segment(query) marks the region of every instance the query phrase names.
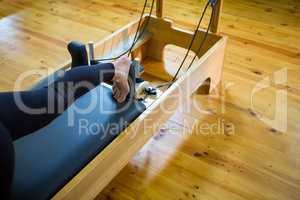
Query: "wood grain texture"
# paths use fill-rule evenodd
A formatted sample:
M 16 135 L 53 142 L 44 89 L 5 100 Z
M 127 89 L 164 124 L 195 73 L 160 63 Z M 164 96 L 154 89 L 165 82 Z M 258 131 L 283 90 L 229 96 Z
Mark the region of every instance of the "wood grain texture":
M 187 107 L 179 110 L 158 133 L 132 160 L 96 199 L 178 199 L 260 199 L 297 200 L 300 195 L 300 139 L 299 135 L 300 129 L 300 39 L 300 2 L 296 0 L 258 0 L 226 0 L 223 5 L 220 32 L 229 36 L 229 42 L 225 58 L 225 67 L 223 73 L 223 102 L 213 96 L 193 96 Z M 143 2 L 135 0 L 122 1 L 88 0 L 45 1 L 39 0 L 1 0 L 0 5 L 0 61 L 1 65 L 0 90 L 3 91 L 12 89 L 17 76 L 28 69 L 54 68 L 69 60 L 65 46 L 70 39 L 82 40 L 83 42 L 94 41 L 106 36 L 132 20 L 138 18 Z M 266 116 L 272 117 L 275 109 L 275 92 L 282 89 L 287 91 L 287 131 L 281 132 L 262 122 L 259 117 L 251 108 L 250 95 L 257 82 L 267 77 L 272 77 L 273 73 L 285 67 L 288 73 L 287 82 L 277 86 L 273 81 L 270 87 L 256 94 L 254 101 L 255 109 Z M 164 16 L 174 19 L 177 26 L 193 30 L 198 19 L 197 17 L 206 2 L 190 0 L 165 0 L 164 5 Z M 219 124 L 225 128 L 208 135 L 198 134 L 200 125 L 205 123 L 210 125 Z M 28 87 L 39 78 L 35 76 L 24 84 L 24 88 Z M 234 124 L 235 135 L 228 134 L 228 124 Z M 209 12 L 205 17 L 202 27 L 206 27 L 209 17 Z M 204 112 L 196 111 L 200 107 Z

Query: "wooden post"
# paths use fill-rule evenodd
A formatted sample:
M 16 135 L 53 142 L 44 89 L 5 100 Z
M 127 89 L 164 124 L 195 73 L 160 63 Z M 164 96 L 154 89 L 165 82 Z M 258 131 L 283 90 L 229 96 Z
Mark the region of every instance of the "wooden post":
M 157 0 L 156 3 L 156 15 L 158 18 L 162 18 L 163 14 L 163 0 Z
M 211 27 L 211 32 L 216 33 L 220 32 L 219 31 L 220 26 L 219 28 L 220 19 L 222 10 L 223 2 L 223 0 L 217 0 L 217 4 L 215 5 L 216 7 L 216 12 L 213 19 Z

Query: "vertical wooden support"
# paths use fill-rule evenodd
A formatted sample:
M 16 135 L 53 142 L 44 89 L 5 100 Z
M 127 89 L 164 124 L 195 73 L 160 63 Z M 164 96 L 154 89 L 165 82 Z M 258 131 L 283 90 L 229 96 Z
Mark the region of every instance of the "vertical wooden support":
M 162 18 L 163 16 L 163 0 L 156 0 L 156 15 L 158 18 Z
M 214 33 L 218 34 L 220 31 L 220 21 L 221 15 L 223 4 L 223 0 L 217 0 L 217 4 L 215 5 L 216 7 L 216 12 L 213 19 L 210 31 L 213 33 Z M 218 84 L 215 88 L 215 90 L 219 96 L 222 96 L 222 79 L 220 79 Z M 221 72 L 222 74 L 222 70 L 221 68 Z
M 219 25 L 222 9 L 223 4 L 223 0 L 217 0 L 217 2 L 215 6 L 216 6 L 216 12 L 213 19 L 211 27 L 211 32 L 215 33 L 219 33 L 219 27 L 220 29 Z

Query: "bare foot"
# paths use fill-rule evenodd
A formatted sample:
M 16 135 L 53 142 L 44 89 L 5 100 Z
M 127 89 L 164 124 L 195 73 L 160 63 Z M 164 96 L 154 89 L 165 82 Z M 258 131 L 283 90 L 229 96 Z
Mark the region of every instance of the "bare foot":
M 122 103 L 126 98 L 129 92 L 128 75 L 131 63 L 130 59 L 126 56 L 123 56 L 113 62 L 115 69 L 115 74 L 112 81 L 113 81 L 113 97 L 120 103 Z

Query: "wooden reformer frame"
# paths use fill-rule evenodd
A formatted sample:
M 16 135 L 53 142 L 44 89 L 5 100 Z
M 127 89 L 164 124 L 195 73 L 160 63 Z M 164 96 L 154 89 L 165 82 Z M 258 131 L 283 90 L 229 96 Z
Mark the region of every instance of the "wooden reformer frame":
M 52 198 L 55 200 L 68 199 L 70 200 L 79 199 L 94 199 L 99 193 L 121 170 L 140 149 L 158 130 L 187 98 L 201 87 L 205 81 L 210 80 L 209 92 L 219 85 L 221 79 L 225 48 L 227 41 L 227 37 L 218 35 L 220 13 L 223 2 L 219 0 L 217 4 L 217 13 L 213 19 L 210 33 L 209 33 L 204 46 L 198 55 L 198 59 L 187 72 L 180 76 L 173 85 L 165 90 L 160 97 L 156 100 L 127 128 L 110 144 L 101 152 Z M 172 26 L 172 22 L 163 18 L 163 0 L 156 0 L 156 16 L 151 16 L 145 33 L 139 40 L 135 46 L 132 53 L 131 57 L 139 57 L 142 62 L 149 59 L 162 63 L 158 66 L 164 74 L 163 55 L 163 51 L 166 45 L 171 44 L 181 47 L 187 48 L 193 36 L 192 32 L 180 29 Z M 117 53 L 110 50 L 122 49 L 127 48 L 137 28 L 138 20 L 137 20 L 120 29 L 108 37 L 102 40 L 95 45 L 95 55 L 101 58 L 105 58 Z M 198 33 L 191 51 L 195 52 L 204 36 L 206 30 L 198 30 Z M 164 79 L 158 74 L 152 74 L 153 77 Z M 151 73 L 151 69 L 147 69 L 147 65 L 145 65 L 145 72 Z M 145 22 L 149 16 L 144 16 L 143 21 Z M 173 100 L 175 96 L 178 100 Z

